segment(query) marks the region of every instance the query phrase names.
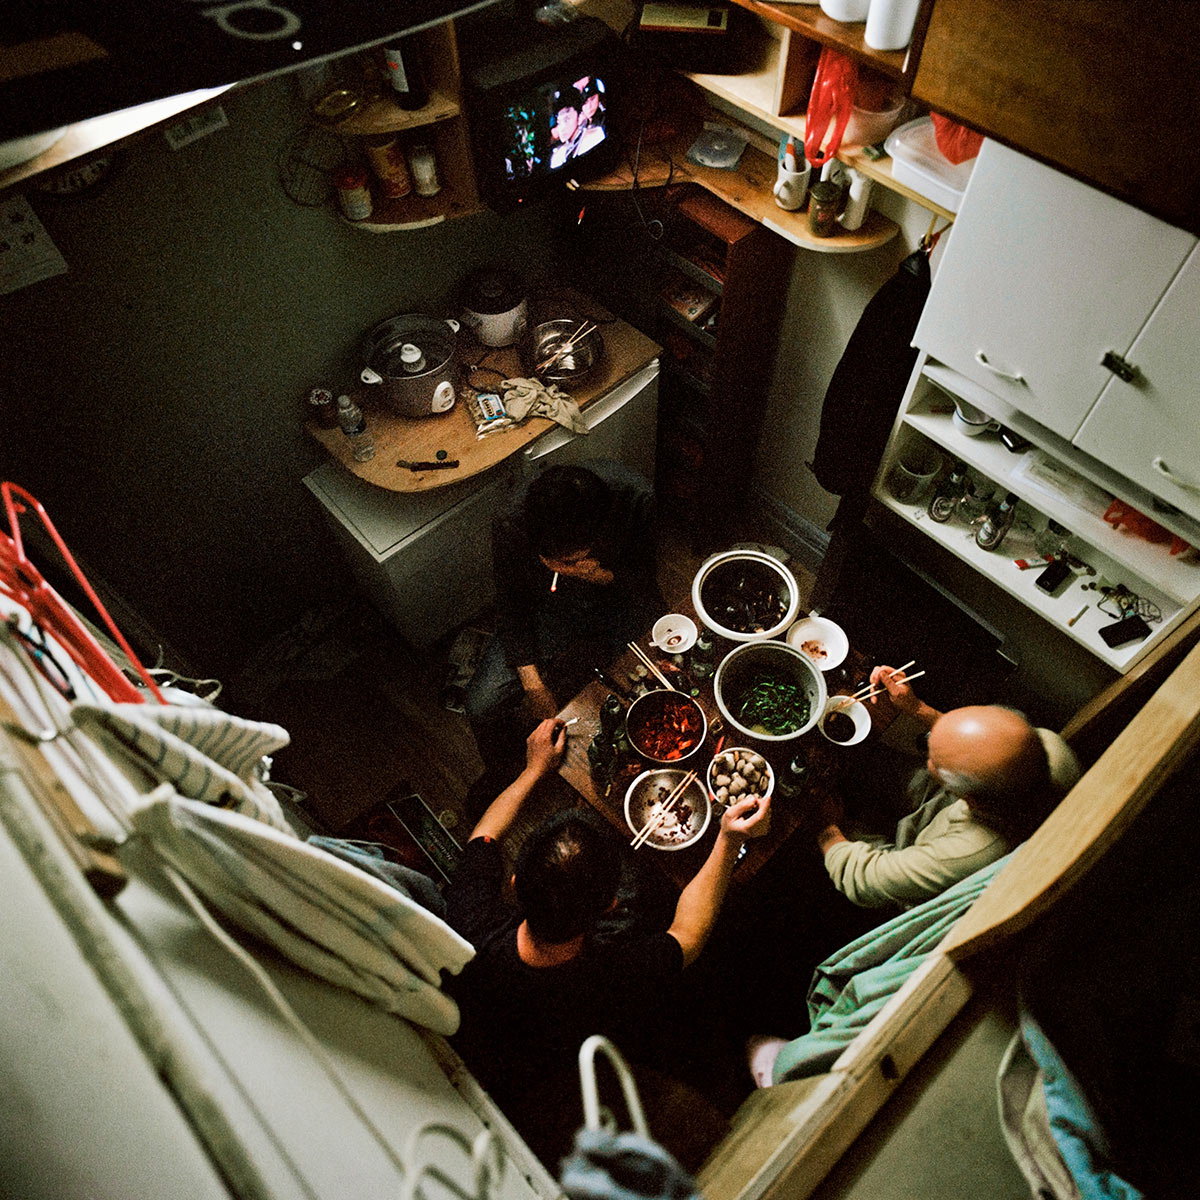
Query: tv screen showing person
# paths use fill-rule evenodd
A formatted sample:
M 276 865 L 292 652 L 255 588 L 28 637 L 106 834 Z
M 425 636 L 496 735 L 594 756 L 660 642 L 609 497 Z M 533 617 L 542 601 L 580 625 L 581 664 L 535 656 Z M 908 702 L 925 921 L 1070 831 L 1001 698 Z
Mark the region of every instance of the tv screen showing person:
M 558 170 L 570 160 L 581 157 L 603 141 L 606 135 L 605 123 L 604 83 L 593 76 L 585 76 L 570 85 L 554 91 L 551 106 L 551 139 L 553 148 L 551 152 L 550 170 Z

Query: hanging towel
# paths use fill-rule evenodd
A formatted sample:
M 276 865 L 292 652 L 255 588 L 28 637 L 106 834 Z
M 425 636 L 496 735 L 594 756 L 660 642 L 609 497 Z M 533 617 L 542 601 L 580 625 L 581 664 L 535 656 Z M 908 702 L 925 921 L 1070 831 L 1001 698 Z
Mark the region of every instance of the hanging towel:
M 547 385 L 536 379 L 517 378 L 504 380 L 501 385 L 504 390 L 503 401 L 510 418 L 519 423 L 531 415 L 549 418 L 575 433 L 587 434 L 589 430 L 577 404 L 571 396 L 553 384 Z
M 289 744 L 290 736 L 279 726 L 232 716 L 208 705 L 114 704 L 110 706 L 77 704 L 70 709 L 75 725 L 143 776 L 149 787 L 169 781 L 180 794 L 215 806 L 239 812 L 286 832 L 292 831 L 275 796 L 268 790 L 259 774 L 263 757 Z
M 301 967 L 386 1009 L 447 1036 L 457 1031 L 460 1016 L 455 1001 L 440 990 L 440 971 L 457 974 L 474 955 L 474 948 L 443 921 L 395 889 L 322 850 L 246 816 L 183 798 L 163 783 L 130 814 L 134 830 L 224 916 L 239 927 L 263 939 Z
M 911 342 L 932 281 L 926 251 L 917 250 L 904 259 L 896 273 L 868 302 L 834 372 L 823 403 L 818 441 L 810 467 L 821 487 L 841 497 L 865 495 L 871 487 L 918 352 Z

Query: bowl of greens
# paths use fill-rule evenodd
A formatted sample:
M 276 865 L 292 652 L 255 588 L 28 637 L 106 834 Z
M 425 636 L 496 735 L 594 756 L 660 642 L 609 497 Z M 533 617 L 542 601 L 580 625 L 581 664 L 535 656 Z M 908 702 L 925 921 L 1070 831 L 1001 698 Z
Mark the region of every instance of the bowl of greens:
M 806 653 L 782 640 L 746 642 L 734 648 L 721 662 L 714 677 L 714 693 L 717 706 L 724 719 L 748 738 L 769 742 L 789 741 L 815 728 L 826 706 L 827 694 L 824 676 Z

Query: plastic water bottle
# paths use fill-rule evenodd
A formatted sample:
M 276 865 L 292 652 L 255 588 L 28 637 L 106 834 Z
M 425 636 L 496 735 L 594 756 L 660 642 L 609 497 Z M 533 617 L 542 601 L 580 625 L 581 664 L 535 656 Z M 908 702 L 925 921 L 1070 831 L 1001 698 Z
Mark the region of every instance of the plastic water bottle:
M 358 462 L 369 461 L 374 455 L 376 450 L 374 442 L 367 430 L 365 418 L 360 407 L 347 395 L 338 396 L 338 423 L 344 434 L 350 439 L 353 458 Z

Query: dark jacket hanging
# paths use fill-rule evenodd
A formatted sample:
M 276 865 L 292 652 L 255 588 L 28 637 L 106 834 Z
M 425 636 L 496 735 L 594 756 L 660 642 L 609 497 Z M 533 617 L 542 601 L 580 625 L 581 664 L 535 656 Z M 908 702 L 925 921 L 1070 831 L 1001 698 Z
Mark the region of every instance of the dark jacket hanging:
M 911 341 L 932 282 L 927 253 L 919 249 L 905 258 L 895 274 L 868 302 L 833 374 L 823 404 L 818 441 L 810 467 L 823 489 L 843 497 L 865 497 L 872 483 L 917 355 Z

